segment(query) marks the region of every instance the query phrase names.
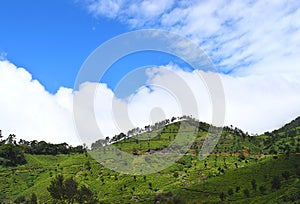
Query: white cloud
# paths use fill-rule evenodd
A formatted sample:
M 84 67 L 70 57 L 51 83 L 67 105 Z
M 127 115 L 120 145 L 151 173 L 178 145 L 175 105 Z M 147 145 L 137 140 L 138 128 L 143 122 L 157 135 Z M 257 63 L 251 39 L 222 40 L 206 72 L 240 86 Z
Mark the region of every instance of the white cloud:
M 90 12 L 97 16 L 98 15 L 102 15 L 106 16 L 110 18 L 115 18 L 120 11 L 121 9 L 122 4 L 123 6 L 124 1 L 120 0 L 104 0 L 94 1 L 88 0 L 87 3 L 89 12 Z
M 300 2 L 291 0 L 277 1 L 231 1 L 227 0 L 209 1 L 194 1 L 189 3 L 185 1 L 158 1 L 141 0 L 139 1 L 124 1 L 118 4 L 120 8 L 115 15 L 120 21 L 136 28 L 158 28 L 168 30 L 190 38 L 199 44 L 208 54 L 216 64 L 218 70 L 225 73 L 229 72 L 236 75 L 242 76 L 246 74 L 259 74 L 271 71 L 284 73 L 287 68 L 283 63 L 281 63 L 282 59 L 293 60 L 294 65 L 288 68 L 299 73 L 300 55 L 300 26 L 299 22 L 300 16 Z M 93 13 L 97 15 L 112 17 L 104 12 L 98 13 Z M 266 61 L 271 63 L 263 67 L 259 66 Z M 280 66 L 271 67 L 278 64 L 279 62 Z M 93 2 L 102 2 L 94 0 Z
M 3 135 L 15 134 L 20 138 L 25 138 L 29 140 L 42 140 L 51 141 L 57 143 L 64 142 L 68 142 L 71 144 L 79 144 L 79 140 L 75 137 L 72 119 L 72 115 L 70 111 L 70 100 L 72 100 L 72 90 L 64 88 L 59 89 L 55 95 L 49 94 L 37 80 L 33 80 L 31 74 L 22 68 L 18 68 L 8 61 L 0 61 L 0 114 L 0 127 L 3 131 Z
M 188 72 L 181 70 L 177 65 L 171 64 L 165 66 L 155 67 L 148 70 L 148 86 L 144 86 L 139 89 L 126 100 L 115 98 L 113 92 L 105 84 L 91 83 L 83 83 L 78 91 L 62 87 L 54 94 L 49 94 L 37 80 L 32 80 L 32 76 L 24 68 L 19 68 L 7 61 L 0 61 L 0 126 L 5 136 L 13 132 L 20 138 L 31 140 L 41 140 L 50 141 L 55 143 L 64 142 L 74 145 L 84 142 L 89 144 L 100 137 L 113 136 L 121 131 L 125 132 L 133 127 L 142 127 L 173 116 L 179 116 L 183 114 L 198 116 L 201 121 L 211 122 L 213 111 L 209 93 L 204 82 L 199 78 L 199 74 L 204 78 L 213 73 L 208 73 L 200 71 Z M 277 128 L 288 122 L 300 114 L 300 88 L 299 75 L 280 75 L 274 74 L 270 75 L 239 77 L 220 75 L 224 88 L 226 99 L 226 125 L 233 125 L 251 133 L 260 133 Z M 81 96 L 75 103 L 79 114 L 77 118 L 80 124 L 80 137 L 77 136 L 73 116 L 73 96 Z M 192 100 L 193 96 L 196 100 L 197 112 L 193 105 Z M 88 96 L 92 96 L 94 100 L 90 101 Z M 90 126 L 94 121 L 96 126 Z M 101 135 L 97 134 L 100 129 Z
M 156 28 L 178 33 L 196 42 L 208 55 L 214 61 L 217 71 L 228 74 L 222 76 L 225 90 L 227 107 L 227 123 L 239 126 L 250 132 L 260 132 L 278 127 L 300 114 L 298 106 L 299 102 L 300 48 L 300 1 L 287 0 L 263 1 L 248 0 L 244 1 L 231 0 L 203 1 L 186 1 L 182 0 L 171 3 L 155 15 L 150 11 L 143 9 L 141 5 L 147 1 L 126 2 L 126 4 L 117 15 L 120 21 L 135 28 Z M 130 8 L 136 8 L 134 13 Z

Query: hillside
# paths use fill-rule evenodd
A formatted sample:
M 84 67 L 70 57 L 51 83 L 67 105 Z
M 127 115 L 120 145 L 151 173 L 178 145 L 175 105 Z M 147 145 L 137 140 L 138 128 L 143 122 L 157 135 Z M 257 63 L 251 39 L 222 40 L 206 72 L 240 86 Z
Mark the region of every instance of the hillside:
M 216 203 L 220 202 L 231 203 L 283 203 L 300 202 L 300 155 L 298 150 L 300 135 L 296 130 L 300 127 L 297 119 L 277 130 L 258 136 L 250 136 L 237 128 L 225 127 L 214 151 L 204 160 L 200 160 L 198 155 L 208 130 L 208 124 L 199 123 L 195 133 L 193 125 L 199 121 L 193 121 L 189 126 L 187 121 L 182 120 L 165 123 L 150 131 L 142 131 L 138 134 L 129 137 L 125 134 L 118 139 L 114 139 L 111 144 L 107 144 L 105 153 L 101 147 L 94 149 L 93 154 L 109 155 L 111 147 L 117 147 L 123 151 L 133 155 L 147 155 L 165 148 L 175 140 L 180 125 L 186 123 L 184 129 L 187 134 L 196 133 L 196 138 L 187 152 L 182 154 L 182 158 L 168 168 L 156 173 L 144 175 L 128 175 L 113 171 L 100 164 L 88 154 L 71 152 L 67 154 L 59 154 L 53 155 L 25 153 L 26 163 L 15 166 L 0 166 L 1 181 L 0 186 L 0 197 L 1 203 L 11 203 L 23 197 L 28 198 L 35 192 L 39 203 L 58 203 L 50 195 L 47 189 L 57 175 L 62 175 L 66 178 L 72 177 L 81 186 L 86 186 L 93 191 L 100 203 L 153 203 L 157 201 L 161 203 Z

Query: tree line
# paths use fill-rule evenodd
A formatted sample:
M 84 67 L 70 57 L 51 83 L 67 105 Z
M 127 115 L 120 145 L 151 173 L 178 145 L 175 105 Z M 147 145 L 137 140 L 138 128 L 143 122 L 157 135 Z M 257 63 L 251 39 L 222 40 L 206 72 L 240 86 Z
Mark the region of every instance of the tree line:
M 12 134 L 5 138 L 2 135 L 0 129 L 0 165 L 7 166 L 15 166 L 19 164 L 26 164 L 25 154 L 33 154 L 54 155 L 61 154 L 82 153 L 86 153 L 86 148 L 81 145 L 74 147 L 71 146 L 66 143 L 54 144 L 43 141 L 39 141 L 35 140 L 31 141 L 27 141 L 21 138 L 17 143 L 16 135 Z

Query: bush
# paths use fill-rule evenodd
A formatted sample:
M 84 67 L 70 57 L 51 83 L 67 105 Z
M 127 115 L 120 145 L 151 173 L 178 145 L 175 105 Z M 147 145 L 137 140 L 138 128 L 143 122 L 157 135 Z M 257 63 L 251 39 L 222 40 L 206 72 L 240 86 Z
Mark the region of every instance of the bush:
M 273 178 L 271 182 L 272 190 L 276 190 L 280 189 L 281 183 L 281 182 L 278 176 L 277 176 L 273 177 Z
M 179 176 L 178 172 L 174 172 L 173 177 L 177 178 Z
M 244 189 L 243 194 L 244 192 L 244 194 L 248 199 L 250 197 L 250 193 L 248 189 Z
M 230 196 L 234 194 L 232 193 L 234 193 L 232 188 L 229 188 L 228 191 L 228 195 Z
M 223 201 L 224 201 L 226 197 L 225 193 L 223 192 L 221 192 L 219 196 L 222 202 Z
M 289 171 L 286 171 L 282 172 L 282 177 L 286 180 L 288 180 L 290 176 L 290 172 Z
M 259 189 L 259 191 L 262 193 L 260 194 L 264 194 L 266 190 L 266 187 L 265 186 L 260 186 Z

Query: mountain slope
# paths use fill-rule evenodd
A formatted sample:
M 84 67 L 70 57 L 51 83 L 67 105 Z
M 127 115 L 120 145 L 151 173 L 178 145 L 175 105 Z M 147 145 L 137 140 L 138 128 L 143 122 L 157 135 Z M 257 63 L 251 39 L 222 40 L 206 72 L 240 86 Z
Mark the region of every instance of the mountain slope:
M 56 202 L 50 195 L 47 188 L 55 177 L 60 174 L 67 178 L 72 176 L 80 185 L 86 185 L 96 193 L 100 203 L 153 203 L 158 200 L 162 203 L 215 203 L 219 202 L 242 203 L 287 203 L 300 201 L 300 156 L 297 150 L 299 136 L 296 131 L 294 135 L 289 131 L 299 127 L 297 120 L 278 130 L 258 136 L 250 136 L 237 128 L 225 127 L 216 147 L 212 153 L 204 160 L 199 160 L 199 152 L 206 136 L 209 125 L 204 123 L 198 123 L 195 133 L 193 126 L 197 120 L 185 125 L 185 134 L 195 134 L 196 138 L 187 153 L 182 153 L 182 158 L 169 167 L 156 173 L 145 175 L 127 175 L 107 169 L 96 161 L 88 154 L 74 154 L 42 155 L 24 154 L 28 163 L 14 167 L 0 167 L 0 199 L 1 203 L 10 203 L 21 196 L 30 197 L 31 193 L 36 193 L 39 203 L 49 203 Z M 113 142 L 107 148 L 114 146 L 129 154 L 138 155 L 146 155 L 163 149 L 173 142 L 183 121 L 175 121 L 171 123 L 165 124 L 156 130 L 146 131 L 131 137 L 126 137 Z M 103 149 L 99 148 L 94 151 L 103 154 Z

